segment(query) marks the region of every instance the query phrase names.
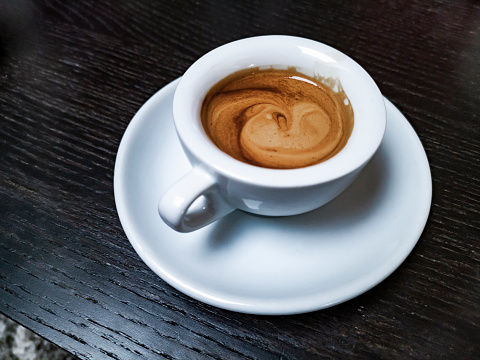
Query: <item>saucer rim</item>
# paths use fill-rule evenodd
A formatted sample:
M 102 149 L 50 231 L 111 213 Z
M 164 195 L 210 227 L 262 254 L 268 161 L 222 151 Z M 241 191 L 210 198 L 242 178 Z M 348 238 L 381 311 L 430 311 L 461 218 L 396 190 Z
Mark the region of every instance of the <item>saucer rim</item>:
M 268 304 L 259 306 L 230 302 L 220 299 L 215 300 L 212 296 L 190 288 L 180 283 L 160 266 L 153 257 L 143 252 L 141 244 L 143 237 L 135 232 L 134 225 L 127 216 L 126 205 L 126 199 L 120 190 L 125 186 L 121 177 L 125 166 L 126 153 L 134 139 L 130 134 L 135 133 L 137 128 L 141 126 L 141 117 L 174 91 L 180 79 L 179 78 L 166 85 L 153 95 L 137 112 L 127 127 L 120 143 L 115 163 L 114 176 L 114 194 L 117 211 L 121 224 L 129 241 L 137 253 L 150 269 L 154 271 L 159 277 L 178 290 L 197 300 L 224 309 L 244 313 L 264 315 L 284 315 L 310 312 L 330 307 L 349 300 L 358 296 L 374 287 L 391 275 L 405 260 L 414 248 L 423 233 L 431 209 L 432 191 L 432 179 L 427 156 L 419 138 L 411 125 L 398 108 L 385 98 L 386 107 L 391 106 L 404 120 L 409 131 L 415 136 L 421 151 L 423 167 L 429 180 L 427 198 L 424 204 L 428 204 L 420 222 L 422 226 L 417 227 L 417 234 L 414 240 L 410 240 L 410 246 L 404 247 L 402 254 L 395 257 L 397 261 L 387 266 L 380 272 L 374 272 L 372 276 L 375 279 L 363 279 L 363 285 L 356 286 L 359 290 L 351 292 L 348 296 L 342 296 L 327 303 L 312 304 L 299 301 L 294 301 L 288 306 L 283 305 L 270 307 Z

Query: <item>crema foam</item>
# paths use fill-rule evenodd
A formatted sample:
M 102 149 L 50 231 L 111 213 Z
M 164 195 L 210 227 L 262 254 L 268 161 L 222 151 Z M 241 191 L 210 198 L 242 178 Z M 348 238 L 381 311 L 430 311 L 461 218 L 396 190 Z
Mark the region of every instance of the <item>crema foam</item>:
M 338 82 L 335 90 L 318 79 L 309 77 L 292 68 L 287 70 L 248 68 L 230 75 L 215 85 L 207 94 L 202 105 L 201 118 L 205 131 L 216 146 L 237 160 L 253 165 L 267 168 L 282 169 L 301 168 L 320 163 L 329 159 L 339 152 L 346 144 L 353 130 L 354 122 L 354 112 L 349 100 Z

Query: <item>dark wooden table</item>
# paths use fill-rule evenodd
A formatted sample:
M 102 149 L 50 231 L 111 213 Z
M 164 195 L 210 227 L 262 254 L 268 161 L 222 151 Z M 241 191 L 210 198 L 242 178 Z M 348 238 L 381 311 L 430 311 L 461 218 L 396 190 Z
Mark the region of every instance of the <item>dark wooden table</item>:
M 273 359 L 358 358 L 477 359 L 480 353 L 480 165 L 480 3 L 476 1 L 266 1 L 260 2 L 193 1 L 62 1 L 0 0 L 0 312 L 83 359 L 115 358 L 218 359 L 243 358 Z M 382 283 L 357 298 L 325 310 L 294 316 L 254 316 L 222 310 L 193 300 L 165 283 L 142 262 L 125 236 L 117 215 L 113 193 L 113 175 L 117 149 L 126 127 L 140 106 L 162 87 L 179 76 L 201 55 L 220 45 L 236 39 L 263 34 L 285 34 L 306 37 L 329 44 L 350 55 L 368 70 L 383 92 L 407 117 L 424 145 L 430 163 L 433 182 L 433 200 L 429 219 L 419 242 L 404 263 Z

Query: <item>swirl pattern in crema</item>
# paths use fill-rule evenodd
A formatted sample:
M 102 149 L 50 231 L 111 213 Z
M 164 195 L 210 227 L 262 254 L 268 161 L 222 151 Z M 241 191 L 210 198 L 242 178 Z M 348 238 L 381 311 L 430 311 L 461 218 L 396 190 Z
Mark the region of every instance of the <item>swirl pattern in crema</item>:
M 286 70 L 250 68 L 232 74 L 218 83 L 208 92 L 202 105 L 201 116 L 205 131 L 218 148 L 236 159 L 253 165 L 267 168 L 284 169 L 302 168 L 322 162 L 337 154 L 346 144 L 353 130 L 354 116 L 352 107 L 345 93 L 338 82 L 336 92 L 319 80 L 304 75 L 291 68 Z

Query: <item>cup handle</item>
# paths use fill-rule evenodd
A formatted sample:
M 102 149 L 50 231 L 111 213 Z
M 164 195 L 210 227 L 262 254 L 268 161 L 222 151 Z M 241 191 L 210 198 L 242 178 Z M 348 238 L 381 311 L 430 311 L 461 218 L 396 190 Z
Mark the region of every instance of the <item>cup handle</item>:
M 165 192 L 158 205 L 158 211 L 164 222 L 176 231 L 185 233 L 199 229 L 217 220 L 236 209 L 226 202 L 219 192 L 216 180 L 211 174 L 199 166 L 195 167 Z

